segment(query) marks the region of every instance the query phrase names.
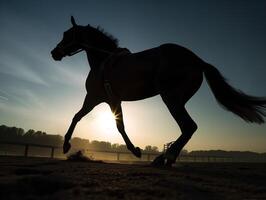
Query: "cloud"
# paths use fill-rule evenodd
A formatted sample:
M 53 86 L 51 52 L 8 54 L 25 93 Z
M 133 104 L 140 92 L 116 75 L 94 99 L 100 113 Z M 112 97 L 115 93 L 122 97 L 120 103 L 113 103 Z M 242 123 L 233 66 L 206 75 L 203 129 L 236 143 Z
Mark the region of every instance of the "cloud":
M 2 90 L 0 90 L 0 100 L 6 101 L 10 100 L 8 98 L 8 93 Z
M 51 58 L 50 51 L 56 45 L 55 41 L 51 39 L 52 32 L 47 29 L 38 29 L 34 30 L 34 34 L 32 34 L 32 23 L 39 24 L 36 22 L 28 23 L 26 19 L 17 18 L 17 15 L 11 14 L 11 17 L 0 19 L 0 23 L 4 29 L 0 39 L 2 47 L 0 49 L 0 73 L 12 76 L 18 79 L 38 84 L 44 86 L 52 86 L 54 84 L 61 84 L 73 87 L 84 87 L 84 83 L 86 78 L 87 72 L 89 71 L 88 67 L 87 58 L 84 59 L 84 54 L 71 57 L 71 59 L 65 59 L 61 62 L 56 62 Z M 9 17 L 10 13 L 4 13 Z M 47 41 L 45 44 L 42 42 Z M 14 23 L 10 23 L 11 20 Z
M 0 95 L 0 100 L 8 101 L 8 98 Z
M 4 59 L 2 55 L 1 58 L 0 65 L 1 65 L 0 69 L 0 73 L 13 76 L 21 80 L 27 81 L 47 86 L 49 85 L 39 74 L 26 65 L 25 61 L 16 57 L 8 55 L 6 55 Z
M 69 85 L 74 86 L 81 87 L 85 85 L 85 79 L 84 75 L 79 72 L 76 70 L 71 69 L 65 66 L 57 66 L 55 70 L 55 72 L 57 72 L 53 78 L 54 78 L 54 81 Z

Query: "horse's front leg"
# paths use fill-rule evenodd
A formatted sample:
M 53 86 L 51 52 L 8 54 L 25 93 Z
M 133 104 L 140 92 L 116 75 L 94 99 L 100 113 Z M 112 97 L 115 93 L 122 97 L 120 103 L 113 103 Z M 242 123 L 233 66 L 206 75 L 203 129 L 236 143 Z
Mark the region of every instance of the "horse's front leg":
M 73 118 L 70 126 L 66 134 L 65 133 L 65 138 L 63 148 L 63 152 L 64 154 L 68 152 L 69 151 L 71 147 L 70 140 L 76 125 L 79 121 L 93 109 L 97 104 L 94 100 L 89 98 L 87 93 L 83 105 L 79 112 L 77 112 Z M 91 98 L 93 98 L 92 96 Z
M 128 150 L 130 150 L 136 157 L 140 158 L 141 156 L 141 152 L 139 147 L 135 147 L 130 140 L 127 135 L 125 131 L 125 127 L 124 126 L 122 110 L 121 106 L 121 102 L 117 102 L 119 103 L 114 103 L 110 104 L 111 109 L 113 113 L 115 116 L 116 123 L 117 127 L 123 138 L 126 144 Z

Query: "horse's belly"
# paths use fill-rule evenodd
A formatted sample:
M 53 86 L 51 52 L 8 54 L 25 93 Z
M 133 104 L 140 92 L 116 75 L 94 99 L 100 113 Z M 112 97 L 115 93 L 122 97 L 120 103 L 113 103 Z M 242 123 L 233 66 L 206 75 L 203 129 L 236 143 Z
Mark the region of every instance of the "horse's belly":
M 126 87 L 122 86 L 124 85 L 117 86 L 119 85 L 112 85 L 112 87 L 114 95 L 117 95 L 119 99 L 120 99 L 123 101 L 134 101 L 143 99 L 148 98 L 154 96 L 158 94 L 158 91 L 155 89 L 153 85 L 152 84 L 149 88 L 148 85 L 142 86 L 144 85 L 126 85 Z
M 153 74 L 149 73 L 145 73 L 144 71 L 137 73 L 135 72 L 137 71 L 126 71 L 128 72 L 121 73 L 117 73 L 113 75 L 110 81 L 114 94 L 115 94 L 122 100 L 127 101 L 131 101 L 138 100 L 154 96 L 154 95 L 158 94 L 157 87 L 156 89 L 155 77 L 153 77 Z

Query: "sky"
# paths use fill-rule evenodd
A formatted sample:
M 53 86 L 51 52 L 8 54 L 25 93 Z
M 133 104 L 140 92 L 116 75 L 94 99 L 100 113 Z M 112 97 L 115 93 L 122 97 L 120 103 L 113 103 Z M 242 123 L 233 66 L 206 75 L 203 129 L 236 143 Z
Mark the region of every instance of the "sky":
M 216 66 L 233 86 L 251 95 L 266 96 L 266 1 L 259 0 L 255 1 L 231 0 L 218 1 L 208 0 L 165 1 L 137 0 L 133 1 L 125 0 L 70 1 L 36 0 L 19 1 L 9 0 L 0 0 L 0 124 L 44 131 L 48 133 L 64 135 L 74 115 L 80 108 L 86 95 L 85 81 L 90 69 L 85 53 L 83 52 L 73 56 L 64 58 L 61 62 L 57 62 L 52 59 L 50 52 L 62 38 L 62 33 L 71 27 L 70 16 L 74 16 L 78 24 L 95 26 L 99 25 L 118 39 L 120 47 L 128 47 L 133 53 L 168 43 L 174 43 L 187 47 L 204 60 Z M 218 105 L 205 80 L 198 92 L 191 98 L 186 107 L 199 128 L 185 147 L 188 151 L 215 149 L 266 152 L 266 124 L 260 125 L 247 123 L 231 113 L 224 110 Z M 138 101 L 122 103 L 126 131 L 134 144 L 143 148 L 148 145 L 158 146 L 160 150 L 165 143 L 176 140 L 180 133 L 179 128 L 169 113 L 159 95 L 155 97 Z M 124 143 L 112 120 L 109 107 L 103 103 L 98 106 L 79 122 L 72 137 L 80 137 L 92 140 L 109 141 L 113 143 Z

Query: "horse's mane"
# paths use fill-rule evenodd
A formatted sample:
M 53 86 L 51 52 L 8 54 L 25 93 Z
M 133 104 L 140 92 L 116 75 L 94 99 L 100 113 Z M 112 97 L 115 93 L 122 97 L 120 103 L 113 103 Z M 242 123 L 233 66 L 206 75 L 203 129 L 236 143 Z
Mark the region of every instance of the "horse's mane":
M 96 30 L 97 30 L 102 33 L 102 34 L 108 38 L 117 46 L 118 46 L 119 40 L 111 34 L 104 30 L 105 29 L 100 26 L 97 26 Z
M 93 28 L 101 38 L 105 40 L 103 41 L 107 41 L 105 42 L 109 44 L 107 45 L 109 45 L 116 48 L 118 47 L 118 39 L 116 38 L 111 34 L 105 31 L 102 27 L 98 26 L 96 28 L 91 26 L 89 27 L 92 28 Z

